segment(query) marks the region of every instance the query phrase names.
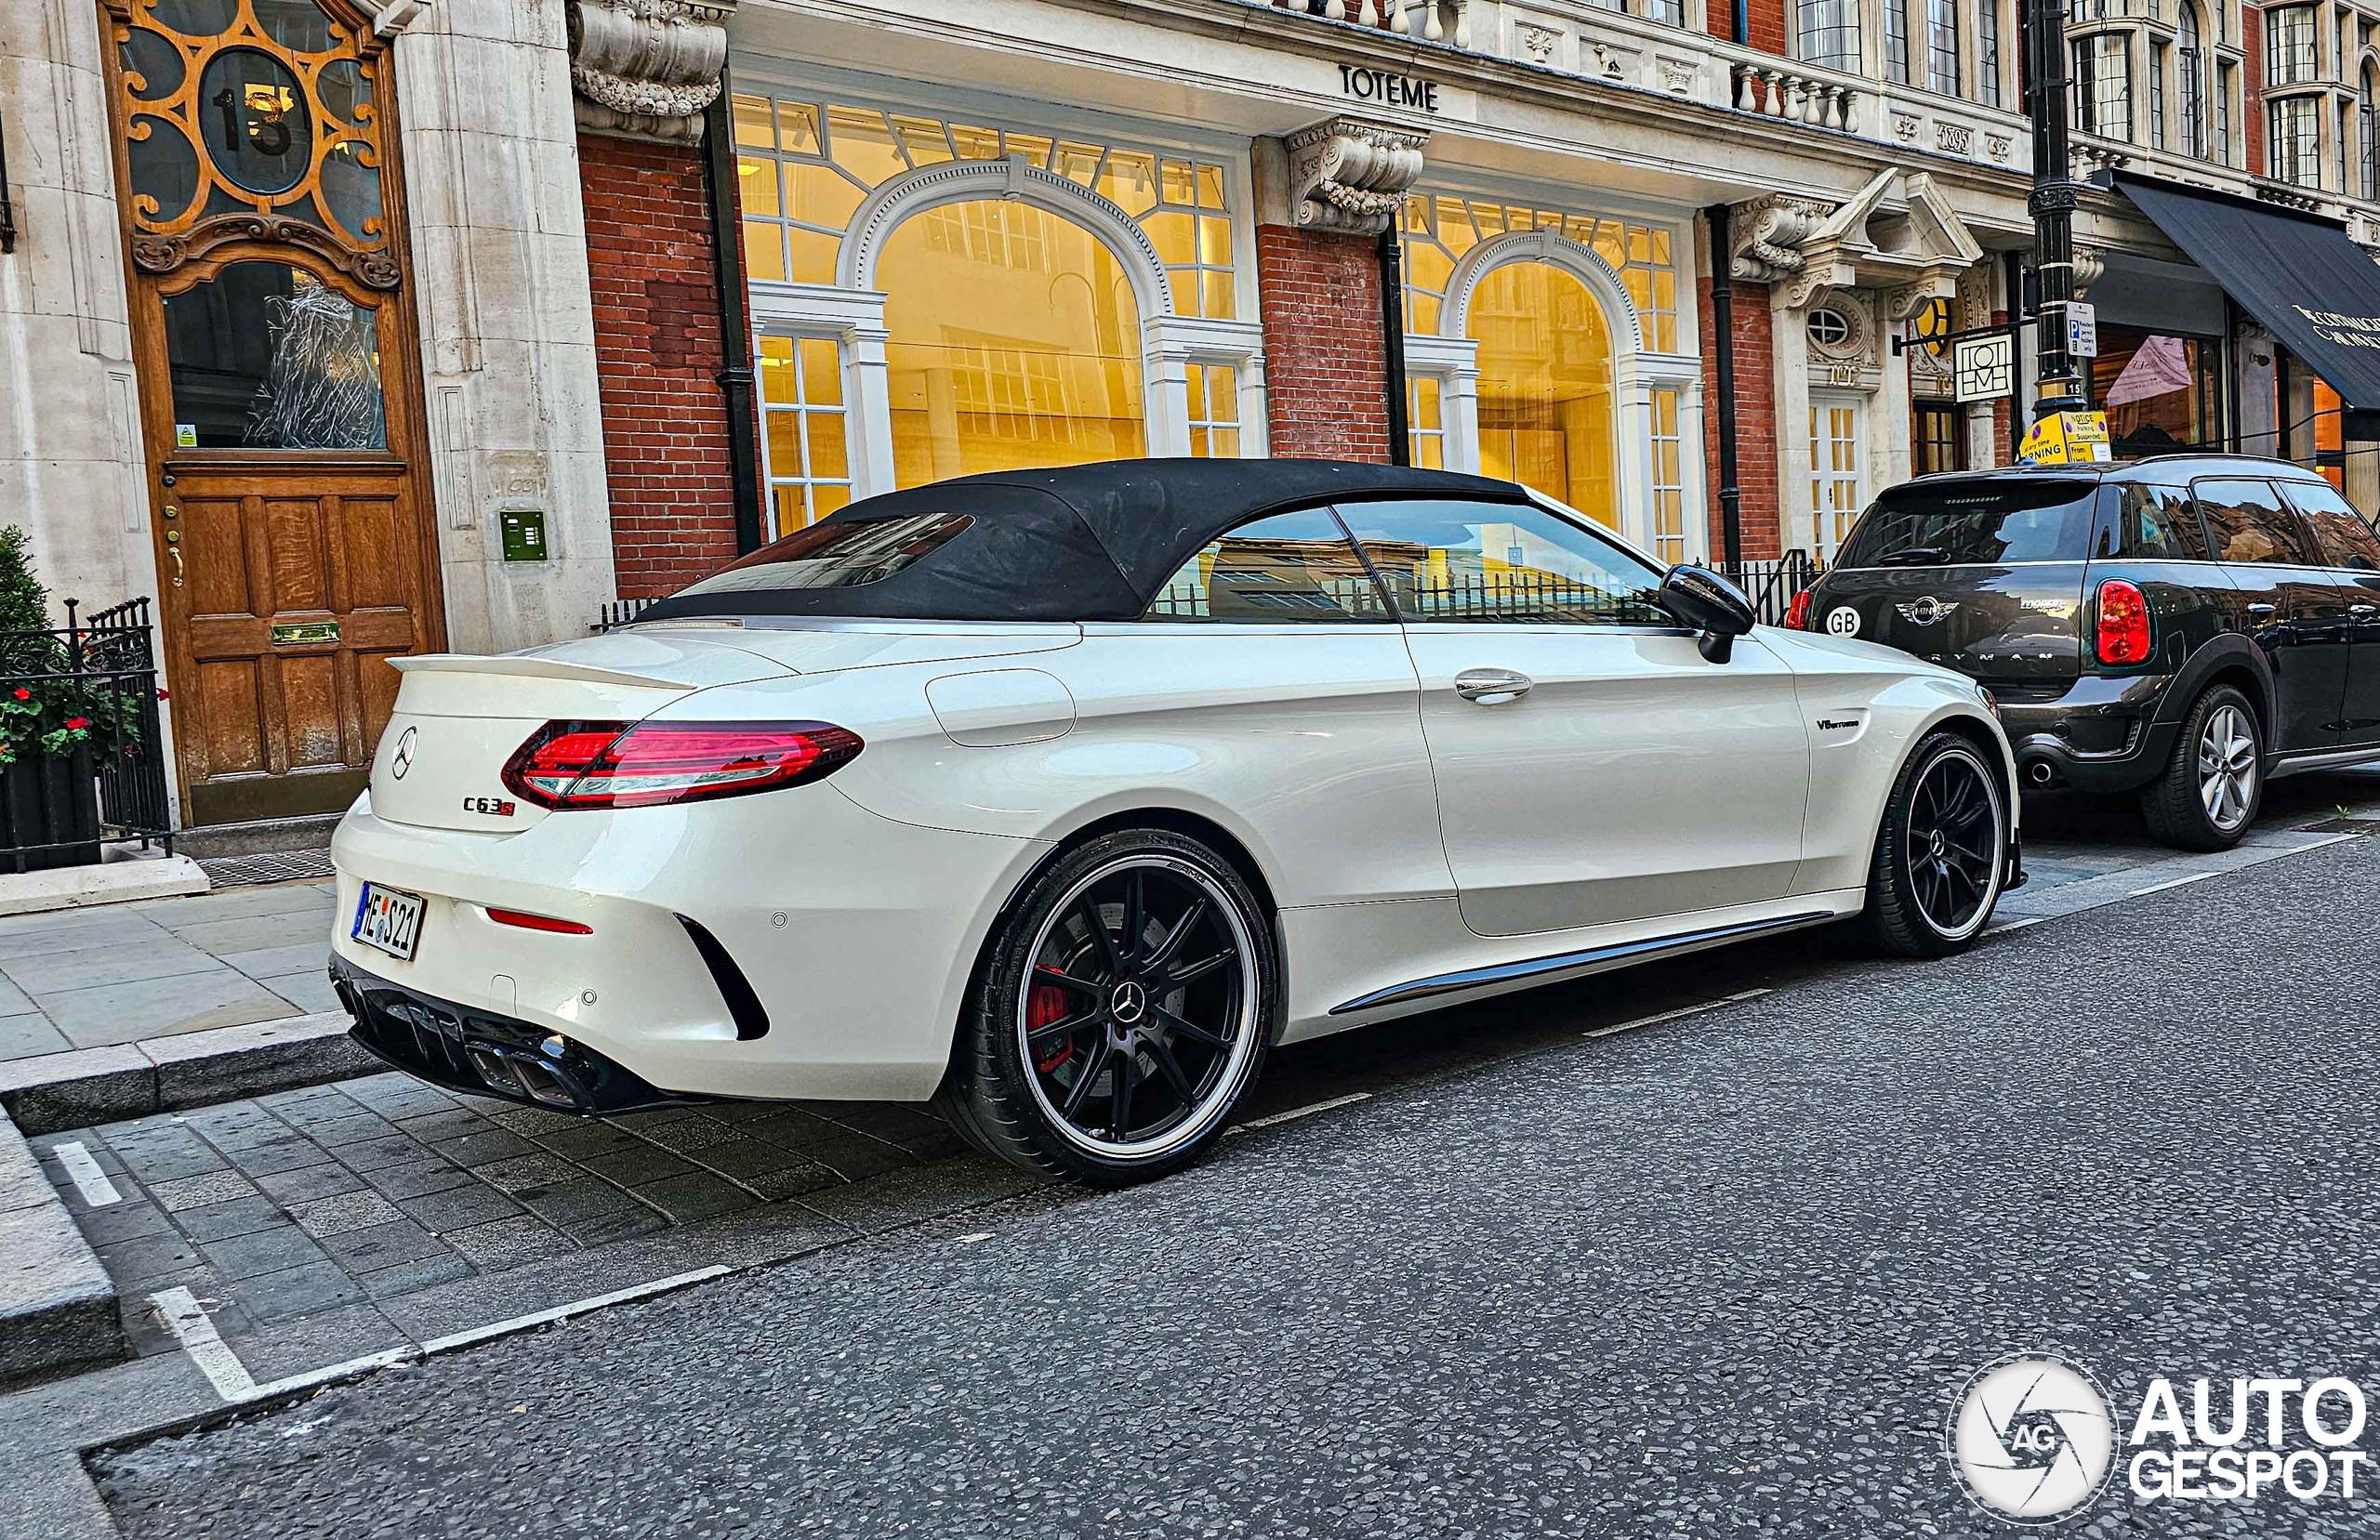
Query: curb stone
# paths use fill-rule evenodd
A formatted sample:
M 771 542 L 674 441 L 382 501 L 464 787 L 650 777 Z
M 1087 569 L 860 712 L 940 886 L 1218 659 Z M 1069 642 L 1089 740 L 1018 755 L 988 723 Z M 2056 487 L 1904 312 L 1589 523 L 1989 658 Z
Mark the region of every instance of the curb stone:
M 54 1132 L 377 1073 L 383 1065 L 346 1035 L 351 1020 L 342 1010 L 53 1054 L 0 1064 L 0 1108 L 26 1136 Z
M 13 1121 L 0 1114 L 0 1385 L 126 1356 L 127 1347 L 119 1313 L 117 1290 Z

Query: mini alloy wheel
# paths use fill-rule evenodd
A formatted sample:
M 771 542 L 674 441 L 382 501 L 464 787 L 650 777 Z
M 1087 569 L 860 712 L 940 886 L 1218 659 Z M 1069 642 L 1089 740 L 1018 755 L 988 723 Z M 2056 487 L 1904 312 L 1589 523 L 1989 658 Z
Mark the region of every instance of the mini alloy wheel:
M 2196 746 L 2200 798 L 2211 824 L 2227 834 L 2244 826 L 2254 805 L 2258 772 L 2256 742 L 2245 713 L 2238 704 L 2227 701 L 2209 713 Z
M 2264 751 L 2259 717 L 2245 695 L 2229 684 L 2217 684 L 2193 701 L 2164 769 L 2140 792 L 2140 808 L 2149 829 L 2162 842 L 2183 849 L 2215 851 L 2235 846 L 2252 826 L 2260 806 Z
M 1964 949 L 1988 923 L 2005 876 L 2009 833 L 2005 789 L 1999 774 L 1970 740 L 1944 731 L 1925 739 L 1904 765 L 1886 806 L 1871 869 L 1866 923 L 1871 938 L 1884 950 L 1904 955 L 1941 956 Z
M 941 1103 L 962 1132 L 991 1152 L 1039 1170 L 1112 1186 L 1187 1165 L 1218 1134 L 1263 1057 L 1273 1022 L 1274 955 L 1269 924 L 1238 872 L 1205 847 L 1166 830 L 1106 836 L 1063 859 L 1035 880 L 1002 928 L 978 992 L 972 1045 L 962 1044 Z

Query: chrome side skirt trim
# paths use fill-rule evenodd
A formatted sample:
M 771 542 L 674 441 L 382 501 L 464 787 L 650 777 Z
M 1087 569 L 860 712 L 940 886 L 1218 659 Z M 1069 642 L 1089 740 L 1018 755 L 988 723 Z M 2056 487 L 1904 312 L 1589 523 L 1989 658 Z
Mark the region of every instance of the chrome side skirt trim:
M 2298 773 L 2334 768 L 2344 768 L 2380 758 L 2380 743 L 2349 749 L 2310 753 L 2279 758 L 2267 771 L 2267 780 L 2278 779 Z
M 1548 983 L 1566 974 L 1592 970 L 1618 963 L 1647 960 L 1664 954 L 1825 922 L 1840 917 L 1831 911 L 1817 911 L 1701 929 L 1423 978 L 1368 994 L 1332 1007 L 1330 1015 L 1337 1016 L 1431 996 L 1526 980 Z

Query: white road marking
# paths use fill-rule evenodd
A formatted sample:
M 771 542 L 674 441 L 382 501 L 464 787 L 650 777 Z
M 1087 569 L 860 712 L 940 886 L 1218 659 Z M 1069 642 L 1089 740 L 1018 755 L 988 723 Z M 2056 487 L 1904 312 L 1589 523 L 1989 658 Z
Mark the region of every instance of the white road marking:
M 1734 994 L 1716 1000 L 1700 1003 L 1586 1032 L 1581 1035 L 1587 1038 L 1599 1038 L 1708 1012 L 1726 1005 L 1743 1002 L 1774 993 L 1773 989 L 1758 988 Z
M 237 1402 L 254 1399 L 258 1388 L 231 1349 L 220 1337 L 208 1315 L 187 1287 L 178 1286 L 152 1295 L 150 1302 L 162 1322 L 225 1402 Z
M 283 1395 L 563 1321 L 583 1313 L 648 1297 L 727 1275 L 738 1270 L 725 1265 L 714 1265 L 425 1341 L 413 1342 L 259 1385 L 220 1336 L 188 1288 L 177 1286 L 151 1296 L 162 1321 L 225 1402 L 237 1404 Z
M 80 1141 L 64 1141 L 55 1146 L 53 1152 L 89 1206 L 96 1208 L 112 1205 L 121 1202 L 121 1194 Z
M 2059 916 L 2043 915 L 2035 915 L 1996 923 L 1987 928 L 1986 934 L 1998 934 L 2023 928 L 2043 922 L 2046 919 Z
M 2189 874 L 2182 876 L 2132 889 L 2127 896 L 2137 897 L 2175 888 L 2188 884 L 2224 875 L 2222 871 L 2203 871 Z
M 972 1244 L 992 1239 L 992 1232 L 975 1232 L 959 1237 L 959 1244 Z
M 1358 1092 L 1234 1125 L 1227 1132 L 1235 1134 L 1250 1129 L 1268 1127 L 1314 1114 L 1369 1099 L 1372 1093 Z

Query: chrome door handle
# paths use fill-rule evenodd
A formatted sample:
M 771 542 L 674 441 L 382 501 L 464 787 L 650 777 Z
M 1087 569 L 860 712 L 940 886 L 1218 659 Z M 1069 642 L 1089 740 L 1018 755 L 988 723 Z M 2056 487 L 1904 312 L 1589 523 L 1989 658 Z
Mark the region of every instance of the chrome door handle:
M 1516 700 L 1527 694 L 1533 686 L 1533 680 L 1523 673 L 1498 668 L 1473 668 L 1455 675 L 1454 687 L 1457 694 L 1466 700 L 1484 705 L 1494 705 Z
M 2348 606 L 2347 613 L 2350 620 L 2359 623 L 2367 623 L 2380 615 L 2380 607 L 2368 603 L 2359 603 Z

